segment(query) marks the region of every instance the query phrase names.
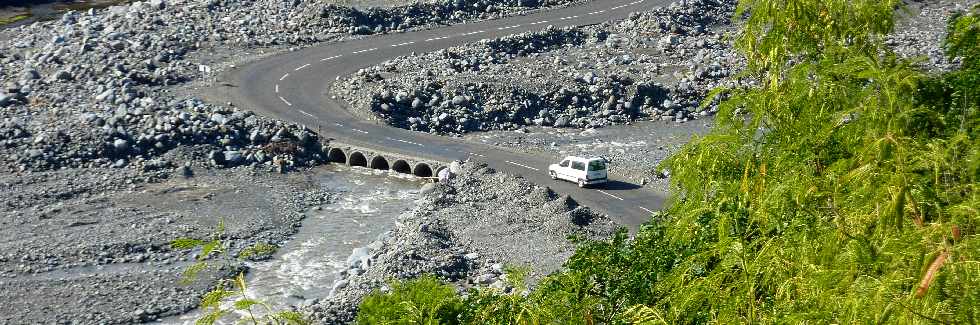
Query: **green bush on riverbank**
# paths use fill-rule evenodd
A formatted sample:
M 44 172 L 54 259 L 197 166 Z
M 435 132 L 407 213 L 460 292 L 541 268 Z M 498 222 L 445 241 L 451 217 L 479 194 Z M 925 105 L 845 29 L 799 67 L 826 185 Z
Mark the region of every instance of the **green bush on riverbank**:
M 746 74 L 760 81 L 755 88 L 719 90 L 714 94 L 725 94 L 712 132 L 689 143 L 663 165 L 671 171 L 673 198 L 665 214 L 657 216 L 630 241 L 623 233 L 608 241 L 584 245 L 566 264 L 566 269 L 546 279 L 526 296 L 475 292 L 460 300 L 464 307 L 430 320 L 436 323 L 741 323 L 753 322 L 918 323 L 980 323 L 980 192 L 980 29 L 980 7 L 953 18 L 945 48 L 949 57 L 963 60 L 960 70 L 930 75 L 882 44 L 883 36 L 892 31 L 899 0 L 742 0 L 737 17 L 746 17 L 736 46 L 750 62 Z M 412 321 L 408 314 L 365 315 L 381 300 L 381 293 L 365 300 L 361 319 L 398 323 Z

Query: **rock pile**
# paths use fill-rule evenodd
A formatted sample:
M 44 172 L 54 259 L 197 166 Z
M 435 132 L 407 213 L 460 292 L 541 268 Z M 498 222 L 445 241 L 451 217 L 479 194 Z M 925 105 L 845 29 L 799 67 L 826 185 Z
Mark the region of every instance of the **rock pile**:
M 707 115 L 712 109 L 698 113 L 698 105 L 709 90 L 720 85 L 738 86 L 739 81 L 727 79 L 743 65 L 722 36 L 727 31 L 736 0 L 700 0 L 677 2 L 665 8 L 633 15 L 622 22 L 589 27 L 560 29 L 549 27 L 542 31 L 511 36 L 430 53 L 398 58 L 360 71 L 333 86 L 333 92 L 351 102 L 354 108 L 370 112 L 391 125 L 412 130 L 453 135 L 474 131 L 518 129 L 530 125 L 588 128 L 614 124 L 625 124 L 640 118 L 685 122 Z
M 541 7 L 566 5 L 578 0 L 511 1 L 463 0 L 430 2 L 363 11 L 314 1 L 150 0 L 98 10 L 65 13 L 60 20 L 32 24 L 2 31 L 8 41 L 0 49 L 0 125 L 1 170 L 21 172 L 72 167 L 113 167 L 162 168 L 181 163 L 152 161 L 158 154 L 180 145 L 201 146 L 209 162 L 219 166 L 267 164 L 277 167 L 315 163 L 320 160 L 319 139 L 303 127 L 259 118 L 251 113 L 172 95 L 167 87 L 206 77 L 212 68 L 191 58 L 190 54 L 219 49 L 311 44 L 352 34 L 379 33 L 399 29 L 493 17 Z
M 529 279 L 533 282 L 558 269 L 573 252 L 576 246 L 567 239 L 571 234 L 593 239 L 609 237 L 615 225 L 607 218 L 578 205 L 568 197 L 558 195 L 546 188 L 533 185 L 522 179 L 497 173 L 483 164 L 472 162 L 461 164 L 457 162 L 449 168 L 459 173 L 452 173 L 447 182 L 429 185 L 420 204 L 411 214 L 403 215 L 393 231 L 384 234 L 366 247 L 355 249 L 347 261 L 348 268 L 334 285 L 330 296 L 306 307 L 306 311 L 316 323 L 344 324 L 354 319 L 358 302 L 373 289 L 385 290 L 389 279 L 410 279 L 425 274 L 432 274 L 455 284 L 462 290 L 474 287 L 490 287 L 507 291 L 505 268 L 509 266 L 530 267 L 532 272 Z

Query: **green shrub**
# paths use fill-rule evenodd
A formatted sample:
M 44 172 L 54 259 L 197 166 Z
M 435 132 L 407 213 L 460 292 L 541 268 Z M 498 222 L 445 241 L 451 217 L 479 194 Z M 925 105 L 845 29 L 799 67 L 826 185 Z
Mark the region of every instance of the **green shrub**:
M 463 306 L 462 301 L 452 286 L 443 284 L 436 278 L 429 276 L 425 276 L 420 278 L 404 282 L 400 281 L 395 281 L 391 283 L 389 292 L 385 293 L 378 291 L 373 292 L 364 298 L 360 305 L 357 320 L 357 324 L 458 324 L 457 316 Z

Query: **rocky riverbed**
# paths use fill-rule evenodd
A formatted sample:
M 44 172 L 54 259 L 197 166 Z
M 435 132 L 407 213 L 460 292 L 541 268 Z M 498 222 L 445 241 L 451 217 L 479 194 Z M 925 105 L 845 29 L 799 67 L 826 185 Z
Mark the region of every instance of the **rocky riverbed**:
M 569 1 L 520 2 L 436 1 L 362 10 L 315 2 L 152 0 L 98 10 L 68 13 L 57 19 L 0 31 L 0 168 L 0 230 L 7 239 L 0 255 L 0 295 L 5 302 L 0 323 L 125 323 L 149 321 L 190 311 L 217 277 L 229 275 L 241 267 L 234 265 L 207 272 L 191 286 L 178 285 L 179 273 L 191 263 L 193 253 L 172 251 L 168 242 L 179 237 L 205 237 L 222 218 L 228 226 L 226 239 L 235 250 L 261 242 L 280 245 L 294 233 L 310 207 L 331 200 L 331 192 L 310 181 L 305 170 L 322 162 L 322 140 L 304 127 L 260 117 L 245 109 L 199 100 L 188 89 L 206 83 L 213 62 L 231 62 L 232 54 L 247 50 L 269 53 L 333 39 L 482 18 L 573 3 Z
M 506 267 L 525 267 L 530 270 L 529 279 L 532 284 L 542 277 L 558 269 L 575 250 L 575 245 L 568 238 L 573 235 L 585 239 L 608 238 L 617 226 L 606 217 L 577 204 L 569 198 L 555 193 L 546 187 L 532 184 L 523 179 L 496 172 L 480 162 L 455 163 L 450 168 L 452 175 L 442 182 L 423 187 L 421 201 L 412 213 L 401 215 L 394 229 L 365 247 L 356 250 L 347 260 L 347 269 L 334 285 L 330 297 L 303 308 L 316 323 L 341 324 L 353 320 L 358 302 L 373 289 L 383 290 L 391 279 L 409 279 L 425 274 L 433 274 L 458 286 L 461 290 L 473 287 L 491 287 L 510 291 L 503 278 Z
M 199 282 L 184 287 L 175 281 L 194 253 L 169 250 L 169 241 L 178 237 L 204 237 L 224 218 L 230 243 L 236 250 L 261 242 L 280 245 L 290 238 L 312 208 L 337 198 L 312 180 L 310 168 L 323 162 L 322 140 L 304 127 L 258 116 L 244 108 L 199 100 L 192 89 L 207 84 L 216 71 L 259 56 L 334 40 L 520 13 L 529 10 L 573 4 L 578 1 L 477 0 L 412 2 L 383 7 L 349 6 L 317 1 L 151 0 L 100 10 L 68 13 L 57 19 L 0 31 L 0 235 L 7 239 L 0 244 L 0 323 L 127 323 L 149 321 L 190 311 L 215 279 L 240 269 L 234 265 L 205 273 Z M 706 122 L 696 107 L 711 86 L 744 84 L 730 78 L 741 66 L 725 38 L 733 0 L 685 0 L 614 23 L 573 29 L 551 29 L 392 61 L 360 72 L 334 88 L 368 114 L 405 128 L 450 135 L 497 129 L 470 139 L 554 154 L 603 152 L 643 179 L 664 153 Z M 608 219 L 525 180 L 495 173 L 474 161 L 455 167 L 456 178 L 427 188 L 417 209 L 401 218 L 390 233 L 355 251 L 344 263 L 344 279 L 330 285 L 334 294 L 302 308 L 317 321 L 333 323 L 352 319 L 358 299 L 371 289 L 384 287 L 385 280 L 433 272 L 461 287 L 502 286 L 502 267 L 513 265 L 532 267 L 532 280 L 557 269 L 575 247 L 565 239 L 570 233 L 601 239 L 615 227 Z M 911 14 L 903 19 L 889 42 L 905 55 L 924 55 L 928 66 L 946 70 L 957 62 L 943 58 L 939 46 L 949 14 L 979 1 L 910 1 Z M 632 135 L 653 128 L 675 128 L 683 126 L 673 139 Z M 424 67 L 412 60 L 431 59 Z
M 194 168 L 192 177 L 161 174 L 147 176 L 131 169 L 71 169 L 34 173 L 25 176 L 3 175 L 0 179 L 0 234 L 5 240 L 0 246 L 0 297 L 5 303 L 0 306 L 0 323 L 124 323 L 145 321 L 185 312 L 197 306 L 199 295 L 208 290 L 216 277 L 225 276 L 239 268 L 235 264 L 221 270 L 207 272 L 191 285 L 178 284 L 181 272 L 192 263 L 194 252 L 172 250 L 168 243 L 177 238 L 207 238 L 221 220 L 226 226 L 226 240 L 234 252 L 257 243 L 281 245 L 294 233 L 310 207 L 330 202 L 331 192 L 320 187 L 304 173 L 283 175 L 244 168 L 222 170 Z

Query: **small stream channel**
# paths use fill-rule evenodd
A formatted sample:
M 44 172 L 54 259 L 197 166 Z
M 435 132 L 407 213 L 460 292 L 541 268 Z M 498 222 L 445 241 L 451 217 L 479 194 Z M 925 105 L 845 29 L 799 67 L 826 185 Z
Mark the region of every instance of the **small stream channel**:
M 250 270 L 248 275 L 249 293 L 252 298 L 258 298 L 280 310 L 315 299 L 327 297 L 339 272 L 345 268 L 346 260 L 354 248 L 365 246 L 393 228 L 398 216 L 412 211 L 419 196 L 420 181 L 367 169 L 329 166 L 318 175 L 321 186 L 339 194 L 338 199 L 322 207 L 320 211 L 309 211 L 298 233 L 269 260 L 250 264 Z M 187 314 L 163 320 L 162 324 L 193 324 L 201 314 L 198 309 Z M 229 316 L 223 323 L 234 324 Z

